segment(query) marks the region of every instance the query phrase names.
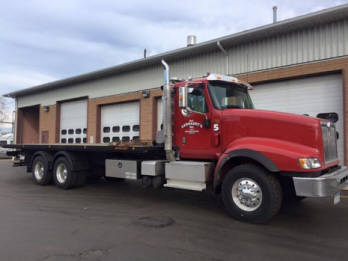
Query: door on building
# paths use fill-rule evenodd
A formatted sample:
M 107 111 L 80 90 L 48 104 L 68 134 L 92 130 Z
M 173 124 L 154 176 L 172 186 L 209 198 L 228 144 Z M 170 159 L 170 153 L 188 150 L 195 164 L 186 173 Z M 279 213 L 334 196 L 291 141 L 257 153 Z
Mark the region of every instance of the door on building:
M 60 103 L 60 142 L 63 143 L 73 144 L 75 143 L 79 144 L 80 143 L 87 143 L 87 99 L 79 100 L 64 102 Z
M 339 116 L 339 120 L 336 124 L 336 128 L 339 133 L 338 148 L 338 153 L 341 164 L 344 162 L 344 130 L 343 101 L 342 78 L 341 74 L 330 74 L 332 75 L 315 76 L 298 79 L 287 80 L 269 83 L 259 84 L 254 85 L 254 90 L 249 91 L 256 109 L 261 109 L 300 114 L 307 114 L 314 117 L 319 113 L 336 112 Z
M 139 112 L 140 106 L 138 101 L 134 102 L 128 102 L 115 104 L 105 105 L 101 106 L 101 127 L 100 131 L 101 143 L 120 142 L 125 142 L 139 140 L 140 132 L 139 116 Z
M 34 106 L 26 107 L 18 109 L 18 120 L 17 139 L 17 143 L 22 144 L 35 144 L 39 143 L 39 122 L 40 108 L 39 104 Z

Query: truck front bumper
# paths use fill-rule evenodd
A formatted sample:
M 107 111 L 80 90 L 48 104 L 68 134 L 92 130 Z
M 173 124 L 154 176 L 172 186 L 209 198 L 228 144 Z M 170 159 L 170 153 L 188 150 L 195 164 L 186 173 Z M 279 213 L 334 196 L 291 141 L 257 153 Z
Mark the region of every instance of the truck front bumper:
M 295 190 L 297 196 L 310 197 L 328 197 L 333 196 L 340 191 L 343 187 L 348 185 L 348 168 L 345 166 L 333 172 L 317 177 L 313 178 L 299 177 L 293 177 L 293 181 Z

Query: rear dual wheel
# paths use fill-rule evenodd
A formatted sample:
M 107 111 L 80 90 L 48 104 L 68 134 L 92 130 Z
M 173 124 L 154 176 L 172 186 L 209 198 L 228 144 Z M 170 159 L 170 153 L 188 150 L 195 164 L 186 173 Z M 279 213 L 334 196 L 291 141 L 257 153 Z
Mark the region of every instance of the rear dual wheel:
M 52 179 L 52 173 L 49 169 L 48 162 L 45 157 L 41 156 L 37 156 L 34 160 L 32 166 L 32 176 L 33 180 L 36 184 L 43 185 L 47 185 L 51 183 Z
M 56 160 L 54 164 L 53 175 L 53 179 L 56 186 L 63 189 L 70 189 L 74 187 L 82 186 L 85 183 L 86 177 L 85 173 L 81 172 L 74 171 L 71 164 L 66 158 L 62 157 L 61 157 Z

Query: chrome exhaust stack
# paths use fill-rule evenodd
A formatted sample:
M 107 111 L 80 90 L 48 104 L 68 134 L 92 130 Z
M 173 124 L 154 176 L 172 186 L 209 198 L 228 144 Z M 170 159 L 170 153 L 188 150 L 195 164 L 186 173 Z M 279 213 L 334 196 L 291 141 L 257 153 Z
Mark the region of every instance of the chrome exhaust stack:
M 164 60 L 160 60 L 164 68 L 164 83 L 163 87 L 162 106 L 162 116 L 163 128 L 162 133 L 164 140 L 164 147 L 166 154 L 166 159 L 169 161 L 175 161 L 175 158 L 174 153 L 172 149 L 172 114 L 171 87 L 169 75 L 169 66 Z

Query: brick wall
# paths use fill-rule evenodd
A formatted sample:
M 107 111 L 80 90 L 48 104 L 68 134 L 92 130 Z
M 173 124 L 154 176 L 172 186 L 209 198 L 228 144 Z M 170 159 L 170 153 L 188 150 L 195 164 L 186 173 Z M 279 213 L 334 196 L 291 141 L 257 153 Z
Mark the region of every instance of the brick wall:
M 49 106 L 49 110 L 47 113 L 44 109 L 44 107 L 40 107 L 40 118 L 39 131 L 39 135 L 40 143 L 43 143 L 42 138 L 42 133 L 44 132 L 48 132 L 48 143 L 55 143 L 56 141 L 56 105 L 51 105 L 53 106 Z

